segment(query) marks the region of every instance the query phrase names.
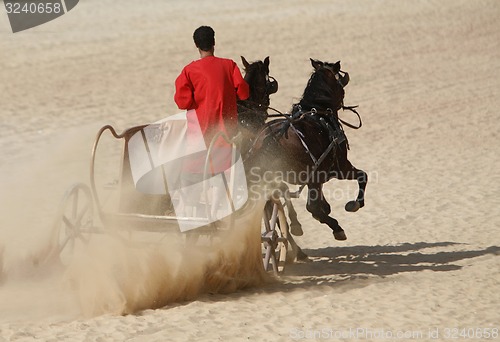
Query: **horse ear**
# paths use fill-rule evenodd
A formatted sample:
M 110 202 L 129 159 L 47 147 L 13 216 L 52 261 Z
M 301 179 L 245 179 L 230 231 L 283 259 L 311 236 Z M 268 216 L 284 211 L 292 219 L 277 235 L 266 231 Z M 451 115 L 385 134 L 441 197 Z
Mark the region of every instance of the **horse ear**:
M 323 66 L 324 63 L 318 60 L 313 60 L 315 59 L 310 58 L 311 63 L 314 69 L 316 70 Z
M 264 65 L 267 67 L 269 67 L 270 59 L 268 55 L 264 60 Z
M 248 68 L 250 64 L 249 64 L 245 58 L 246 57 L 241 56 L 241 59 L 243 64 L 245 68 Z

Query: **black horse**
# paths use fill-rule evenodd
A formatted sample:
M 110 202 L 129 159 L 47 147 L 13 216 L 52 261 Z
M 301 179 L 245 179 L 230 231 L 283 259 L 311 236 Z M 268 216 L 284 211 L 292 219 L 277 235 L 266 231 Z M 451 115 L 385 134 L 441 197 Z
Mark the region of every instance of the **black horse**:
M 259 169 L 259 176 L 270 171 L 278 175 L 286 182 L 308 187 L 307 210 L 319 221 L 326 224 L 332 229 L 334 236 L 337 240 L 346 240 L 346 235 L 336 219 L 330 216 L 331 209 L 323 194 L 322 185 L 332 178 L 358 180 L 359 191 L 356 199 L 347 203 L 345 207 L 347 211 L 354 212 L 364 206 L 364 195 L 367 182 L 367 174 L 363 171 L 354 167 L 347 158 L 349 145 L 338 117 L 338 110 L 345 108 L 343 104 L 344 94 L 344 88 L 349 81 L 349 75 L 341 70 L 340 62 L 334 63 L 323 62 L 311 59 L 314 71 L 310 78 L 299 103 L 295 104 L 290 114 L 282 118 L 266 123 L 254 140 L 247 157 L 247 162 Z
M 242 134 L 242 155 L 245 155 L 254 143 L 259 131 L 264 127 L 268 116 L 268 111 L 270 103 L 270 96 L 278 91 L 278 83 L 273 77 L 269 75 L 269 68 L 270 60 L 268 56 L 261 62 L 260 60 L 250 63 L 242 56 L 241 57 L 245 72 L 244 79 L 249 84 L 250 92 L 249 99 L 238 101 L 238 109 L 239 129 Z M 282 193 L 290 222 L 291 233 L 294 235 L 302 235 L 303 233 L 301 224 L 298 220 L 296 212 L 289 196 L 288 186 L 283 182 L 275 184 L 277 190 Z M 289 233 L 289 242 L 292 248 L 292 258 L 296 257 L 299 260 L 307 258 Z M 266 210 L 269 209 L 266 205 Z
M 262 62 L 260 60 L 250 63 L 241 55 L 242 64 L 243 63 L 245 72 L 244 79 L 249 84 L 250 92 L 249 98 L 245 100 L 239 100 L 237 104 L 238 112 L 239 130 L 243 136 L 241 149 L 243 154 L 250 148 L 257 131 L 263 127 L 268 117 L 268 110 L 270 103 L 270 96 L 278 91 L 278 84 L 276 80 L 269 75 L 269 66 L 270 60 L 268 55 Z

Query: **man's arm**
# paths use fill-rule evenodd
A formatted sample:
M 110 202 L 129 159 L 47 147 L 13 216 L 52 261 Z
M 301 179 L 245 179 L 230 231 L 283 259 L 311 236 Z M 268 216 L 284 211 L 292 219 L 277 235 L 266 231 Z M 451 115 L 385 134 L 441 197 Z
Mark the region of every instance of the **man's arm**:
M 248 99 L 249 95 L 249 86 L 245 80 L 244 80 L 238 67 L 235 62 L 234 64 L 233 71 L 233 83 L 235 87 L 236 93 L 239 100 L 244 100 Z
M 193 87 L 187 75 L 185 68 L 184 68 L 181 73 L 176 79 L 175 84 L 176 91 L 174 96 L 174 100 L 177 105 L 180 109 L 190 109 L 194 108 L 195 101 L 194 100 Z

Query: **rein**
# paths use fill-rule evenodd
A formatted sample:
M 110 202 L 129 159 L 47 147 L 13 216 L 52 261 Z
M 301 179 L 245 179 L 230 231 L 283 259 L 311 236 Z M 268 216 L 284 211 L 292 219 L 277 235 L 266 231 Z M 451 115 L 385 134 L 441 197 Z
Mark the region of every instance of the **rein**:
M 271 114 L 267 116 L 271 118 L 276 117 L 283 117 L 290 121 L 295 122 L 300 120 L 307 115 L 311 114 L 315 114 L 318 112 L 314 107 L 311 111 L 302 112 L 299 117 L 295 117 L 291 114 L 283 113 L 273 108 L 269 107 L 267 108 L 277 112 L 279 114 Z M 342 106 L 342 110 L 348 110 L 353 112 L 357 115 L 358 119 L 358 125 L 354 125 L 350 123 L 343 120 L 336 115 L 336 119 L 343 124 L 348 127 L 356 130 L 362 127 L 362 120 L 360 115 L 356 109 L 359 106 Z M 327 114 L 333 114 L 333 111 L 327 110 Z
M 262 110 L 266 111 L 267 109 L 271 109 L 271 107 L 263 105 L 263 104 L 256 101 L 251 100 L 247 99 L 248 100 L 243 100 L 239 101 L 238 106 L 240 106 L 248 110 L 249 111 L 253 111 L 259 109 L 257 110 Z M 255 108 L 249 107 L 244 105 L 244 103 L 249 103 L 247 104 L 255 106 Z
M 360 114 L 358 113 L 356 109 L 359 106 L 343 106 L 342 104 L 342 109 L 345 110 L 349 110 L 353 112 L 357 115 L 359 123 L 357 126 L 355 126 L 339 118 L 337 118 L 342 124 L 353 129 L 358 129 L 362 127 L 362 122 Z

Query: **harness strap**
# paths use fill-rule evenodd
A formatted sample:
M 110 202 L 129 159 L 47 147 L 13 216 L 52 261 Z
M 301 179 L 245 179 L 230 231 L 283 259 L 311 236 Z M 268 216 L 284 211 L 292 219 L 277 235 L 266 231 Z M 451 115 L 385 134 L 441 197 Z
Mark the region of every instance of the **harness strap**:
M 312 171 L 310 172 L 308 176 L 307 181 L 309 181 L 310 175 L 314 173 L 322 163 L 331 151 L 338 143 L 337 139 L 332 138 L 332 139 L 326 150 L 324 151 L 318 159 L 316 159 L 309 149 L 306 142 L 304 140 L 302 134 L 292 125 L 294 124 L 290 124 L 290 127 L 292 127 L 305 149 L 307 154 L 309 155 L 314 164 Z
M 355 126 L 339 118 L 338 119 L 340 122 L 349 127 L 353 129 L 358 129 L 362 127 L 362 121 L 360 115 L 356 110 L 356 108 L 359 106 L 343 106 L 342 104 L 342 109 L 345 110 L 349 110 L 353 112 L 357 115 L 359 122 L 358 126 Z
M 246 153 L 243 159 L 243 161 L 247 160 L 252 154 L 257 142 L 261 137 L 265 135 L 266 128 L 269 128 L 274 125 L 279 124 L 279 122 L 271 121 L 264 126 L 264 129 L 260 130 L 256 137 L 254 138 L 250 147 Z M 272 131 L 271 130 L 271 134 L 274 135 Z M 265 140 L 267 137 L 264 138 L 264 139 Z
M 332 139 L 332 140 L 327 148 L 322 154 L 319 159 L 317 159 L 313 156 L 304 140 L 297 130 L 291 125 L 294 129 L 301 142 L 309 156 L 310 156 L 314 163 L 314 165 L 311 171 L 308 175 L 307 180 L 304 184 L 301 185 L 297 191 L 292 194 L 292 196 L 296 197 L 300 196 L 301 193 L 305 187 L 307 183 L 308 183 L 311 176 L 318 168 L 333 148 L 337 143 L 335 139 Z
M 307 155 L 308 154 L 315 165 L 315 167 L 318 162 L 317 160 L 314 156 L 310 151 L 308 147 L 306 142 L 305 142 L 301 133 L 295 127 L 292 123 L 290 123 L 290 127 L 292 128 L 299 139 L 301 143 L 304 147 L 306 151 Z

